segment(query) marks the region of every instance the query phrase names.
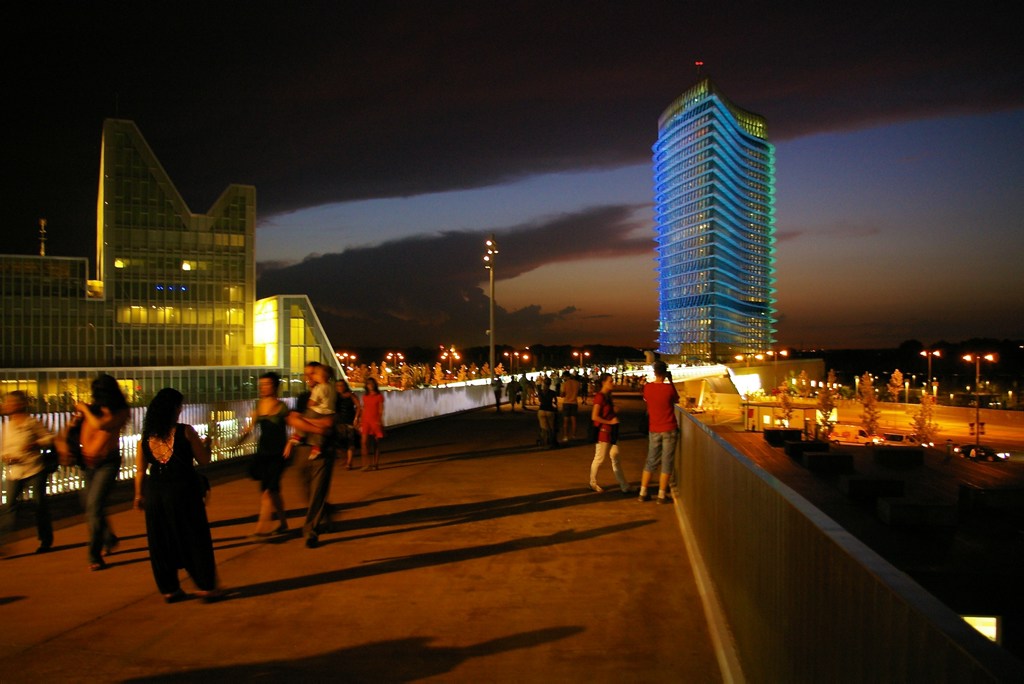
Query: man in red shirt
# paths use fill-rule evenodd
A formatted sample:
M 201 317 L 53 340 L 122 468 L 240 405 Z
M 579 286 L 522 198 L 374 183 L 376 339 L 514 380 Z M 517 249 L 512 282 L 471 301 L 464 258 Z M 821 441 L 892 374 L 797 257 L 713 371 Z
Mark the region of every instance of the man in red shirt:
M 646 384 L 643 393 L 649 418 L 649 446 L 647 459 L 642 475 L 639 502 L 645 502 L 650 500 L 648 488 L 653 471 L 660 466 L 659 489 L 657 500 L 659 504 L 669 503 L 671 499 L 667 496 L 668 483 L 673 471 L 675 449 L 678 433 L 678 426 L 675 416 L 675 407 L 679 400 L 679 396 L 669 376 L 666 364 L 660 360 L 653 363 L 655 381 Z

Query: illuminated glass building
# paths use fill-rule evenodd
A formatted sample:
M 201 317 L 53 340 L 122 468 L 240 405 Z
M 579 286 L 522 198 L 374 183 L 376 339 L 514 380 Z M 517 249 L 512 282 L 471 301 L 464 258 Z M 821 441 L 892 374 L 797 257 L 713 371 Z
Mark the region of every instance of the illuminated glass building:
M 657 269 L 659 284 L 659 349 L 660 353 L 686 361 L 717 361 L 770 348 L 774 342 L 774 147 L 767 141 L 765 120 L 730 103 L 707 78 L 681 95 L 660 117 L 658 141 L 653 147 Z
M 192 214 L 133 122 L 107 119 L 103 129 L 97 211 L 96 278 L 88 279 L 89 259 L 40 256 L 0 255 L 0 393 L 20 388 L 39 400 L 38 411 L 67 410 L 75 399 L 88 399 L 90 381 L 101 371 L 117 377 L 132 404 L 145 404 L 162 386 L 180 388 L 189 402 L 214 402 L 255 398 L 257 376 L 272 369 L 290 381 L 286 395 L 301 387 L 302 366 L 309 360 L 322 360 L 341 372 L 330 344 L 306 296 L 298 295 L 255 300 L 255 188 L 231 184 L 206 214 Z

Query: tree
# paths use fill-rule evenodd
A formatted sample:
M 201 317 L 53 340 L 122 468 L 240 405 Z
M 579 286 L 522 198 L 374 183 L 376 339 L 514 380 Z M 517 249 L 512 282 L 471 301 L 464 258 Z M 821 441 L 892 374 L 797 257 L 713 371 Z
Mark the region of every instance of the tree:
M 433 374 L 433 382 L 436 386 L 440 386 L 445 379 L 444 372 L 440 363 L 441 362 L 435 363 Z
M 705 379 L 704 384 L 706 388 L 706 392 L 704 396 L 703 403 L 705 409 L 711 417 L 713 424 L 717 423 L 718 414 L 722 408 L 718 400 L 717 394 L 709 382 Z
M 912 433 L 920 444 L 931 444 L 935 442 L 938 431 L 938 426 L 933 420 L 936 398 L 929 394 L 923 393 L 919 407 L 910 425 L 913 429 Z
M 858 390 L 859 396 L 862 406 L 861 421 L 861 425 L 869 435 L 877 434 L 881 412 L 878 403 L 873 384 L 873 379 L 870 373 L 866 372 L 861 376 Z
M 896 369 L 891 375 L 887 387 L 887 391 L 891 402 L 897 402 L 904 383 L 903 376 L 899 369 Z
M 347 373 L 348 381 L 354 384 L 360 384 L 364 383 L 369 371 L 369 370 L 365 364 L 360 364 L 359 366 L 351 370 Z
M 779 399 L 780 411 L 782 415 L 782 419 L 785 427 L 790 427 L 790 422 L 794 411 L 792 399 L 787 383 L 784 380 L 779 386 L 777 391 Z
M 836 374 L 834 369 L 829 369 L 825 385 L 818 391 L 817 412 L 817 422 L 820 429 L 820 433 L 826 438 L 830 435 L 834 424 L 832 416 L 837 404 L 836 379 Z
M 807 398 L 810 393 L 810 385 L 808 376 L 806 371 L 802 370 L 798 376 L 796 385 L 798 393 L 801 398 Z

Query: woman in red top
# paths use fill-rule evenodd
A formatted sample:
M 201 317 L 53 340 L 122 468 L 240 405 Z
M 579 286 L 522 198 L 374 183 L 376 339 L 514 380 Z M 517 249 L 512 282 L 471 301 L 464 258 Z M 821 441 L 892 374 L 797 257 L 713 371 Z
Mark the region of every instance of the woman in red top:
M 594 402 L 591 419 L 598 430 L 598 439 L 595 450 L 595 456 L 591 465 L 590 480 L 590 488 L 598 493 L 604 491 L 602 487 L 597 484 L 596 478 L 599 467 L 606 457 L 610 456 L 612 468 L 622 492 L 627 494 L 632 491 L 624 476 L 618 460 L 619 449 L 617 445 L 619 419 L 616 414 L 612 397 L 613 378 L 609 373 L 603 373 L 598 380 L 599 391 L 594 397 Z
M 379 442 L 384 436 L 383 426 L 384 398 L 375 379 L 371 377 L 366 379 L 362 408 L 359 419 L 360 423 L 361 443 L 364 462 L 363 470 L 377 470 L 379 466 L 380 451 Z

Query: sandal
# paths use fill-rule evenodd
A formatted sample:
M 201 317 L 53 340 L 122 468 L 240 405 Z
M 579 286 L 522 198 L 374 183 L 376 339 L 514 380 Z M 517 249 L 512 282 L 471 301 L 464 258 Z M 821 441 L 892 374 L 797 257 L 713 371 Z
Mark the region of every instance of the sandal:
M 94 572 L 104 570 L 107 566 L 107 564 L 101 560 L 98 562 L 94 562 L 89 565 L 89 569 Z

